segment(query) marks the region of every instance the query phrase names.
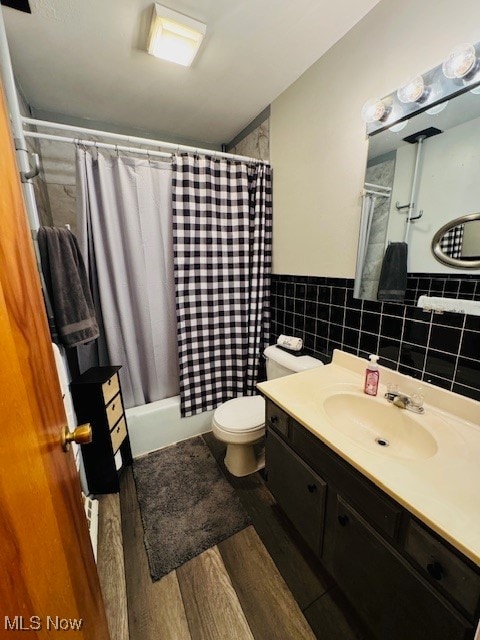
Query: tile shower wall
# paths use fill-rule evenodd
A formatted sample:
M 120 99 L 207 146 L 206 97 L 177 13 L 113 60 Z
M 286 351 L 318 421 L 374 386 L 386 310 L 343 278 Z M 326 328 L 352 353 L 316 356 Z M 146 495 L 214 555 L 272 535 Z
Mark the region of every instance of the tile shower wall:
M 237 154 L 260 159 L 265 161 L 269 161 L 269 119 L 267 119 L 247 135 L 233 147 L 228 146 L 229 153 Z
M 437 276 L 430 274 L 416 274 L 409 278 L 405 304 L 358 300 L 353 297 L 353 280 L 321 277 L 278 275 L 272 275 L 272 335 L 277 336 L 283 333 L 300 337 L 304 340 L 306 352 L 329 361 L 335 348 L 365 357 L 372 353 L 379 353 L 381 365 L 480 401 L 480 317 L 453 313 L 436 314 L 424 311 L 414 306 L 418 296 L 424 294 L 480 300 L 480 276 Z
M 38 176 L 33 180 L 33 184 L 40 224 L 45 225 L 52 225 L 53 221 L 48 203 L 48 197 L 47 186 L 43 166 Z M 31 117 L 31 113 L 30 108 L 22 94 L 17 89 L 17 96 L 19 103 L 20 112 L 22 116 Z M 32 138 L 27 138 L 26 142 L 29 155 L 37 154 L 41 155 L 40 146 L 40 141 Z

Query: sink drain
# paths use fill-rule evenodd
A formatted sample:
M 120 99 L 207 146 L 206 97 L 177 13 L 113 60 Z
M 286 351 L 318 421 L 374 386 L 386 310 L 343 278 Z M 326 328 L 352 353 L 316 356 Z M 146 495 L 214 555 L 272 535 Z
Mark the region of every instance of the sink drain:
M 384 447 L 388 447 L 390 443 L 389 442 L 387 439 L 380 438 L 376 438 L 375 441 L 378 445 Z

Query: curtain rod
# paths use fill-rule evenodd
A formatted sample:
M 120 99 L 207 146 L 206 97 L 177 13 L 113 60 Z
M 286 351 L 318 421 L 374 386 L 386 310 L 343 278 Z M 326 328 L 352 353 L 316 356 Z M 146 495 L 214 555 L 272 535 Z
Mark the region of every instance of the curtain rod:
M 383 197 L 390 197 L 391 194 L 386 192 L 382 192 L 376 191 L 372 189 L 365 189 L 362 191 L 362 195 L 377 195 Z
M 378 190 L 384 190 L 389 192 L 392 191 L 392 187 L 384 186 L 375 184 L 375 183 L 364 182 L 364 186 L 374 188 Z
M 78 144 L 84 146 L 108 149 L 115 151 L 129 152 L 144 155 L 150 157 L 158 157 L 171 159 L 173 153 L 169 152 L 162 152 L 135 147 L 131 147 L 127 146 L 108 143 L 97 142 L 89 140 L 83 140 L 81 139 L 34 132 L 26 131 L 24 133 L 25 137 L 40 139 L 51 140 L 59 142 Z
M 187 152 L 216 157 L 264 164 L 268 164 L 266 161 L 241 155 L 231 154 L 224 152 L 200 148 L 139 137 L 86 128 L 47 121 L 21 116 L 23 125 L 31 125 L 39 127 L 50 128 L 64 130 L 97 136 L 105 137 L 132 143 L 149 145 L 171 150 L 171 152 Z M 25 131 L 25 135 L 31 135 L 32 132 Z

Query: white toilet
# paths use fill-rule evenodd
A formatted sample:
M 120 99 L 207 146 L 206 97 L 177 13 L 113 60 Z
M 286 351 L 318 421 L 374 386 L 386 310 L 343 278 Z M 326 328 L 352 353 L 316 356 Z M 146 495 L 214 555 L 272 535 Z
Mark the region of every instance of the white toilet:
M 227 448 L 225 458 L 225 466 L 232 475 L 241 477 L 252 473 L 264 467 L 265 463 L 264 453 L 258 456 L 255 454 L 254 445 L 260 442 L 265 434 L 265 402 L 262 396 L 244 396 L 227 401 L 215 410 L 212 421 L 212 428 L 214 436 L 220 441 L 227 443 Z M 267 381 L 323 365 L 321 361 L 310 356 L 295 356 L 275 346 L 268 346 L 264 352 L 266 360 Z

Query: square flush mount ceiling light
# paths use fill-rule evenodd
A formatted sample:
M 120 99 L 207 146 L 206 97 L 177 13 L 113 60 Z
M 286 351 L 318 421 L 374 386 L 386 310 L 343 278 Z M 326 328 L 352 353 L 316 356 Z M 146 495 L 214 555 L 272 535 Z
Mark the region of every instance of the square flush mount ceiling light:
M 148 43 L 148 54 L 185 66 L 191 65 L 197 53 L 206 32 L 206 25 L 189 17 L 155 3 L 153 11 L 152 21 Z

